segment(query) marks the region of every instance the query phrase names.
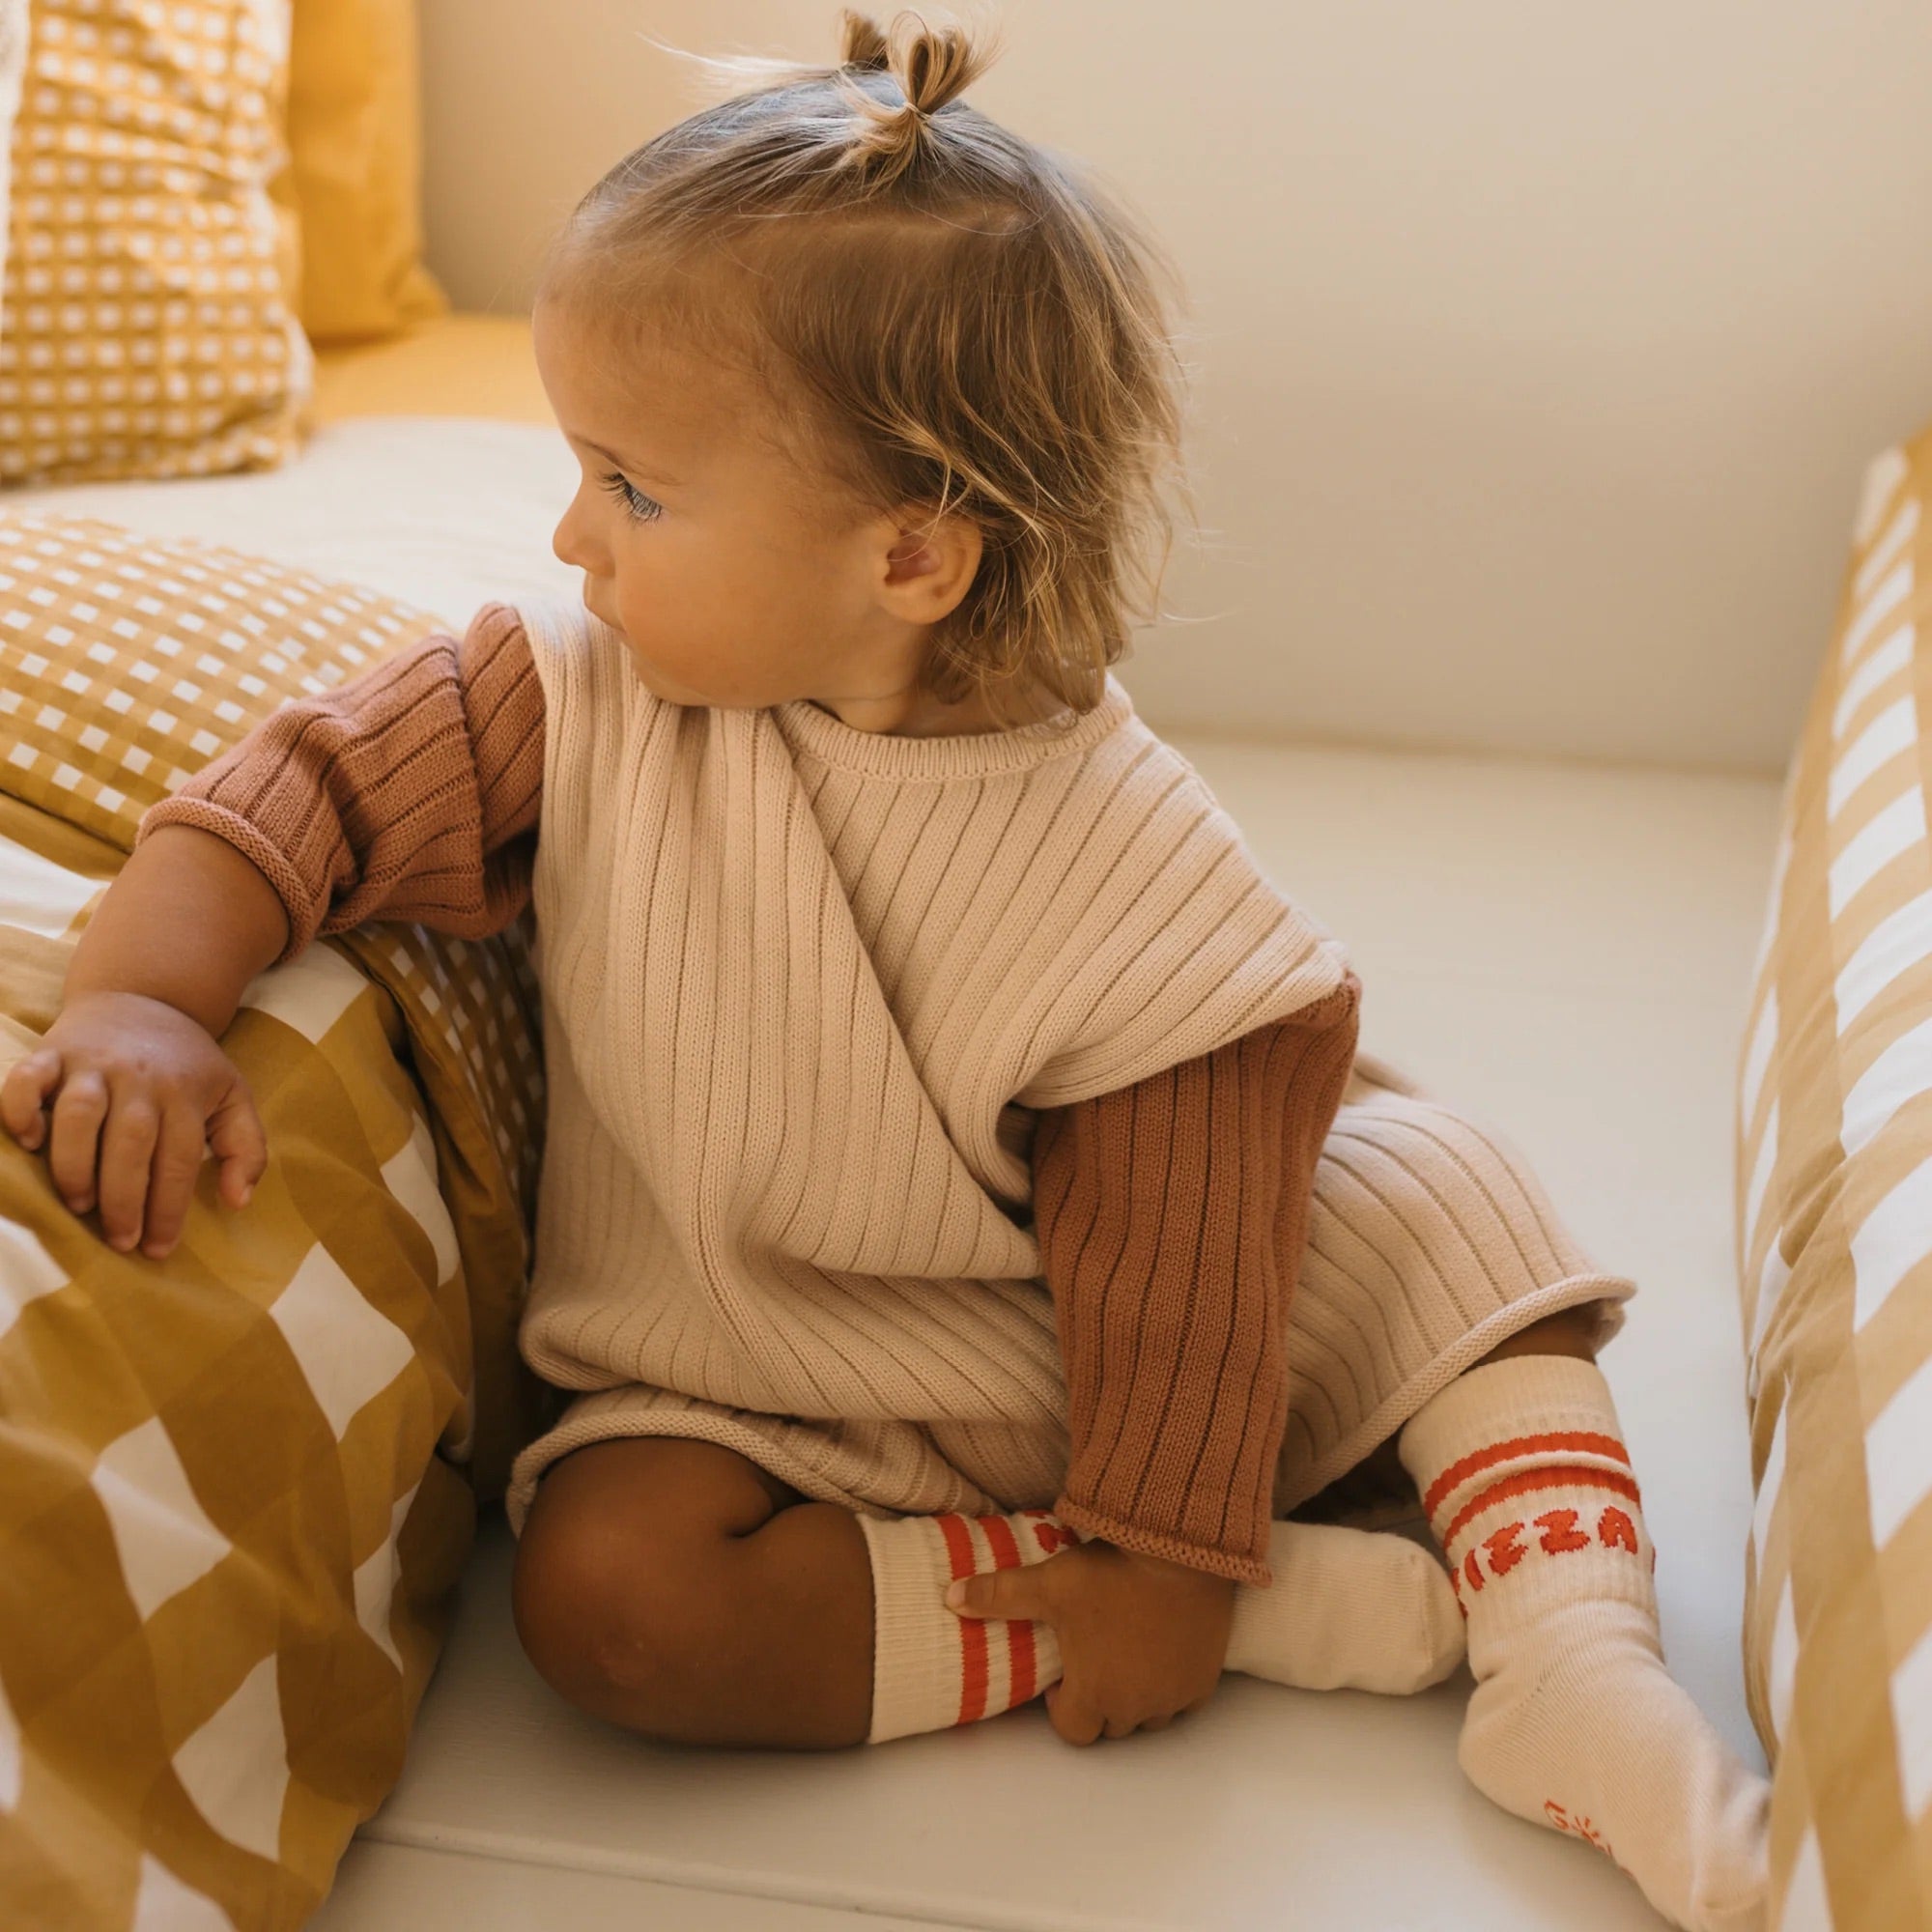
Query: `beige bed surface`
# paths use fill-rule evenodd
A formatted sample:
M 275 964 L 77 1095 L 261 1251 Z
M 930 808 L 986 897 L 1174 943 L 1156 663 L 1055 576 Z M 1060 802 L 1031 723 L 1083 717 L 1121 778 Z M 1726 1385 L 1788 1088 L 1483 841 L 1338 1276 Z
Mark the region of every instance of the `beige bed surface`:
M 369 415 L 477 416 L 549 426 L 554 423 L 531 355 L 529 323 L 524 318 L 456 312 L 440 317 L 393 339 L 323 351 L 318 353 L 313 418 L 318 425 Z
M 518 1649 L 507 1609 L 510 1542 L 498 1519 L 488 1524 L 399 1789 L 353 1848 L 315 1932 L 392 1932 L 424 1900 L 459 1900 L 466 1932 L 520 1932 L 535 1922 L 777 1932 L 841 1911 L 854 1930 L 880 1922 L 1060 1932 L 1656 1932 L 1662 1925 L 1626 1879 L 1588 1849 L 1502 1814 L 1467 1786 L 1454 1761 L 1466 1676 L 1412 1700 L 1302 1693 L 1232 1678 L 1209 1708 L 1165 1732 L 1073 1751 L 1033 1708 L 966 1729 L 823 1757 L 676 1750 L 633 1740 L 569 1711 L 536 1678 Z M 1747 1762 L 1763 1763 L 1745 1712 L 1739 1647 L 1745 1544 L 1751 1505 L 1730 1236 L 1730 1135 L 1735 1047 L 1776 835 L 1776 781 L 1458 757 L 1213 743 L 1177 735 L 1272 875 L 1345 937 L 1365 980 L 1364 1044 L 1507 1126 L 1596 1258 L 1640 1282 L 1628 1328 L 1605 1354 L 1662 1555 L 1657 1579 L 1670 1662 Z
M 340 1891 L 314 1922 L 324 1932 L 462 1923 L 470 1932 L 629 1925 L 731 1932 L 901 1922 L 978 1927 L 1348 1932 L 1642 1932 L 1660 1925 L 1629 1882 L 1588 1849 L 1505 1816 L 1462 1780 L 1454 1750 L 1466 1677 L 1411 1700 L 1301 1693 L 1234 1678 L 1208 1709 L 1168 1731 L 1073 1751 L 1034 1708 L 963 1730 L 832 1756 L 676 1751 L 640 1744 L 577 1716 L 546 1690 L 520 1655 L 507 1614 L 507 1536 L 489 1523 L 398 1791 L 351 1851 Z M 1744 1709 L 1739 1636 L 1750 1492 L 1731 1237 L 1733 1067 L 1775 845 L 1777 781 L 1492 759 L 1213 743 L 1177 735 L 1271 875 L 1346 941 L 1365 981 L 1363 1044 L 1498 1122 L 1531 1157 L 1586 1248 L 1641 1284 L 1627 1329 L 1605 1355 L 1662 1554 L 1657 1579 L 1671 1664 L 1747 1761 L 1762 1761 Z M 487 597 L 578 589 L 547 546 L 578 469 L 560 437 L 526 423 L 388 415 L 326 423 L 298 463 L 261 476 L 38 493 L 38 500 L 155 529 L 202 534 L 369 582 L 454 617 Z

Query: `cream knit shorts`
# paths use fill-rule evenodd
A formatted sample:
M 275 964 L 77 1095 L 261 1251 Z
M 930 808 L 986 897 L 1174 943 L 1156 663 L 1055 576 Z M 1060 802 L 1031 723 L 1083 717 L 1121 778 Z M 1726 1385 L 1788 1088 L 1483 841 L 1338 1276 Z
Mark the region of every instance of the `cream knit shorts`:
M 1307 1246 L 1288 1313 L 1289 1415 L 1275 1476 L 1274 1514 L 1284 1517 L 1353 1468 L 1447 1383 L 1512 1334 L 1559 1310 L 1598 1304 L 1601 1341 L 1617 1332 L 1634 1282 L 1600 1272 L 1563 1225 L 1528 1164 L 1501 1136 L 1428 1094 L 1376 1057 L 1360 1053 L 1316 1168 Z M 875 1516 L 1000 1511 L 1052 1504 L 1069 1464 L 1066 1431 L 971 1423 L 816 1420 L 758 1413 L 638 1384 L 583 1395 L 516 1460 L 505 1503 L 519 1532 L 545 1468 L 573 1450 L 614 1437 L 664 1435 L 702 1438 L 736 1450 L 807 1496 Z

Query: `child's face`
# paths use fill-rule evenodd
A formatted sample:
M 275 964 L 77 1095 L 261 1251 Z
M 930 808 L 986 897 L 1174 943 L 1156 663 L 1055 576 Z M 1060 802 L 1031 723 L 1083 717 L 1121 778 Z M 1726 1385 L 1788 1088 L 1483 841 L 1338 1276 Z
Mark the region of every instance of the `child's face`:
M 767 407 L 737 374 L 668 349 L 619 357 L 605 334 L 558 301 L 543 301 L 534 312 L 535 359 L 552 406 L 583 473 L 553 539 L 557 557 L 584 572 L 583 603 L 625 639 L 639 677 L 658 696 L 680 703 L 757 708 L 806 697 L 863 729 L 949 728 L 915 687 L 923 635 L 969 588 L 980 557 L 980 533 L 950 521 L 923 540 L 895 517 L 838 518 L 834 499 L 749 427 L 752 412 Z

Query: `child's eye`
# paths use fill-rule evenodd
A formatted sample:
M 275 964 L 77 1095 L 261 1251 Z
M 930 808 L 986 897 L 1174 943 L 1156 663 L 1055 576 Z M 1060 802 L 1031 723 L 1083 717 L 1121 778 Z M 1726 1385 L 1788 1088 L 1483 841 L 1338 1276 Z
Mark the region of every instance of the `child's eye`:
M 634 488 L 620 472 L 611 471 L 601 477 L 601 485 L 610 494 L 621 501 L 628 515 L 638 522 L 652 522 L 662 514 L 662 506 Z

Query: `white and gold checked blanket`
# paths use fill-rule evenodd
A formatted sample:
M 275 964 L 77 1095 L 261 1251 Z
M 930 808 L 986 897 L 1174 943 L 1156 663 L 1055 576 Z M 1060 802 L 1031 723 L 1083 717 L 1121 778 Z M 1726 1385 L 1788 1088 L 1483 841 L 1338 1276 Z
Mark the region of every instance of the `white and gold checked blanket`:
M 540 1144 L 541 1078 L 524 930 L 481 946 L 380 923 L 321 945 L 253 982 L 223 1043 L 249 1081 L 269 1134 L 270 1168 L 241 1214 L 214 1206 L 209 1166 L 179 1248 L 162 1264 L 116 1253 L 55 1195 L 43 1159 L 0 1135 L 0 1924 L 26 1932 L 295 1928 L 325 1894 L 349 1835 L 394 1783 L 469 1541 L 476 1493 L 498 1493 L 511 1453 L 539 1425 L 538 1395 L 513 1353 Z M 185 541 L 159 542 L 75 519 L 0 515 L 0 1065 L 23 1052 L 52 1018 L 71 945 L 129 846 L 142 810 L 287 698 L 326 688 L 439 623 L 389 600 Z
M 1772 1931 L 1903 1932 L 1932 1924 L 1932 843 L 1928 843 L 1932 618 L 1932 436 L 1882 458 L 1870 470 L 1835 629 L 1787 777 L 1779 850 L 1738 1065 L 1737 1237 L 1749 1364 L 1757 1498 L 1749 1545 L 1745 1639 L 1747 1693 L 1774 1771 Z

